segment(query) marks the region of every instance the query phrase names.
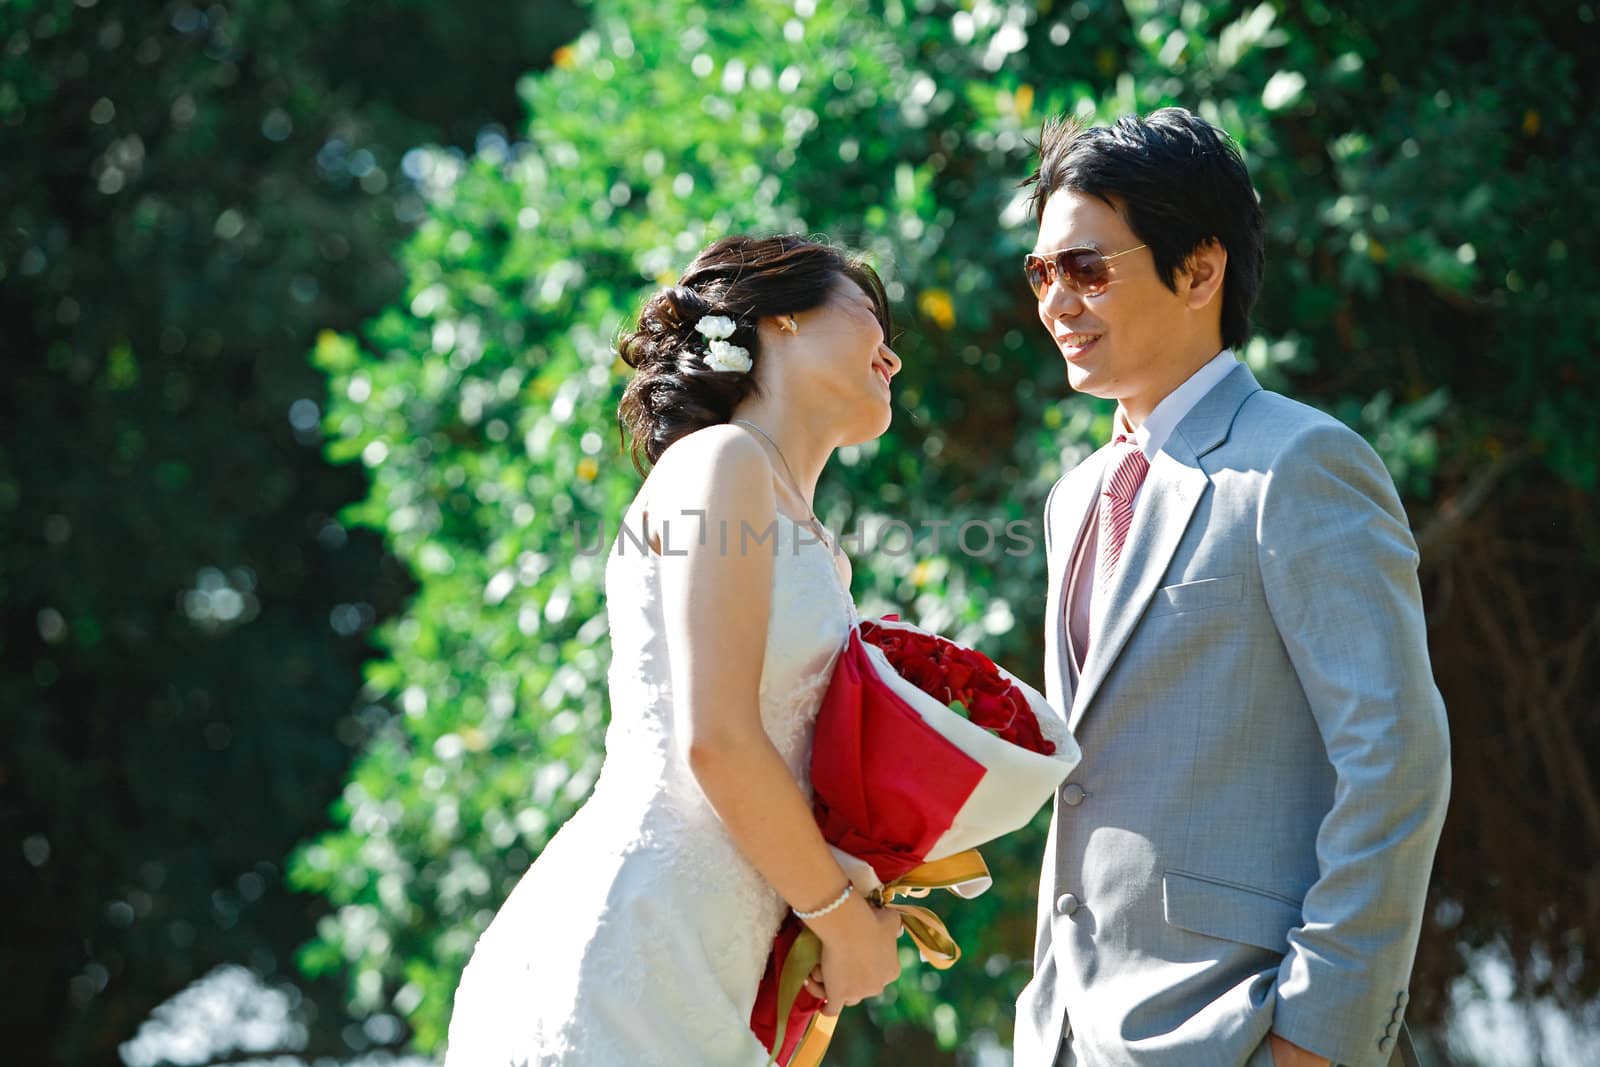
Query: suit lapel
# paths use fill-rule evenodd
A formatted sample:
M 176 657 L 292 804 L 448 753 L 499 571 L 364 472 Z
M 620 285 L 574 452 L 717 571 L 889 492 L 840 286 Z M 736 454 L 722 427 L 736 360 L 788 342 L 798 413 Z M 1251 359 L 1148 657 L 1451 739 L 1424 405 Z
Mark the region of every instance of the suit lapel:
M 1103 448 L 1073 469 L 1056 493 L 1047 519 L 1051 524 L 1051 551 L 1047 562 L 1049 575 L 1045 625 L 1046 654 L 1045 659 L 1047 696 L 1055 706 L 1065 711 L 1071 708 L 1070 673 L 1066 668 L 1066 635 L 1062 624 L 1066 592 L 1072 558 L 1098 494 L 1107 454 Z
M 1243 400 L 1261 387 L 1242 363 L 1203 397 L 1179 424 L 1153 461 L 1141 491 L 1123 557 L 1113 581 L 1099 632 L 1090 643 L 1080 682 L 1072 701 L 1069 727 L 1076 731 L 1100 687 L 1128 641 L 1165 576 L 1199 502 L 1211 482 L 1199 458 L 1222 443 Z

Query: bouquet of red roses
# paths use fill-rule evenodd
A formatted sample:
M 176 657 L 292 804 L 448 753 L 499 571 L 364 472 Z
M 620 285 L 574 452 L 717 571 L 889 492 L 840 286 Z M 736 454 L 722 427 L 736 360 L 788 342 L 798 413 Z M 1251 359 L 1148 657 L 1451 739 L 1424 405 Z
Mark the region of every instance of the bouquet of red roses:
M 896 909 L 926 962 L 944 970 L 961 955 L 940 918 L 929 909 L 899 902 L 901 897 L 924 897 L 936 887 L 972 898 L 993 884 L 976 846 L 1024 826 L 1078 763 L 1081 755 L 1063 717 L 1036 691 L 980 653 L 890 617 L 862 622 L 841 651 L 816 721 L 811 773 L 817 823 L 858 891 L 874 903 Z M 809 1067 L 821 1061 L 834 1019 L 818 1014 L 821 1002 L 803 989 L 804 980 L 821 956 L 818 939 L 791 915 L 779 931 L 752 1013 L 751 1028 L 785 1067 Z
M 889 663 L 901 676 L 927 694 L 944 701 L 953 710 L 1002 739 L 1042 755 L 1054 755 L 1056 745 L 1043 737 L 1037 717 L 1020 687 L 983 653 L 961 646 L 938 635 L 903 627 L 886 627 L 871 621 L 862 621 L 859 632 L 866 641 L 882 650 Z

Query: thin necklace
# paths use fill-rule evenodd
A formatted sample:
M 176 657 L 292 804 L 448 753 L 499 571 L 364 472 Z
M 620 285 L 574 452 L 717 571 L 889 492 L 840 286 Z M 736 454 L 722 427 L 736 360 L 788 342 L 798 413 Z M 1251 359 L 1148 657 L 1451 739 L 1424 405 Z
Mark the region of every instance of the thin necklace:
M 734 423 L 745 426 L 757 432 L 771 444 L 782 465 L 790 487 L 803 504 L 806 503 L 804 495 L 799 489 L 797 480 L 794 476 L 781 449 L 773 438 L 758 426 L 744 419 L 734 419 Z M 811 507 L 807 504 L 808 513 L 815 532 L 828 543 L 829 539 Z

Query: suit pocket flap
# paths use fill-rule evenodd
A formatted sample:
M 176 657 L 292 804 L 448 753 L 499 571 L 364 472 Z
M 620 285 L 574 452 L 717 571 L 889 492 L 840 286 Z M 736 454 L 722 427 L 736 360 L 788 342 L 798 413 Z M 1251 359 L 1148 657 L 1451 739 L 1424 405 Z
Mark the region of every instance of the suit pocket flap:
M 1301 906 L 1277 895 L 1184 872 L 1168 870 L 1163 876 L 1165 918 L 1169 924 L 1197 933 L 1252 945 L 1280 953 L 1288 951 L 1287 932 L 1302 923 Z
M 1205 579 L 1167 586 L 1157 590 L 1150 603 L 1148 615 L 1155 616 L 1193 611 L 1225 604 L 1241 599 L 1243 589 L 1243 575 L 1236 574 L 1221 577 Z

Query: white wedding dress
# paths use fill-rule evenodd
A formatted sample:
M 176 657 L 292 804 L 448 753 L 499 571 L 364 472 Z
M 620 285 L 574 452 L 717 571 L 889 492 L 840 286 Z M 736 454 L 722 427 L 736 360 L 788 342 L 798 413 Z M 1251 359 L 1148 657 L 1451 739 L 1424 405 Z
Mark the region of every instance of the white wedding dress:
M 479 941 L 457 989 L 445 1067 L 524 1067 L 530 1065 L 761 1067 L 768 1054 L 749 1029 L 750 1009 L 787 904 L 739 852 L 693 778 L 676 735 L 668 645 L 660 595 L 661 569 L 674 563 L 619 537 L 604 572 L 612 649 L 606 757 L 593 794 L 526 872 Z M 814 717 L 856 613 L 830 547 L 780 515 L 760 695 L 764 728 L 807 796 Z M 770 540 L 749 551 L 774 551 Z

